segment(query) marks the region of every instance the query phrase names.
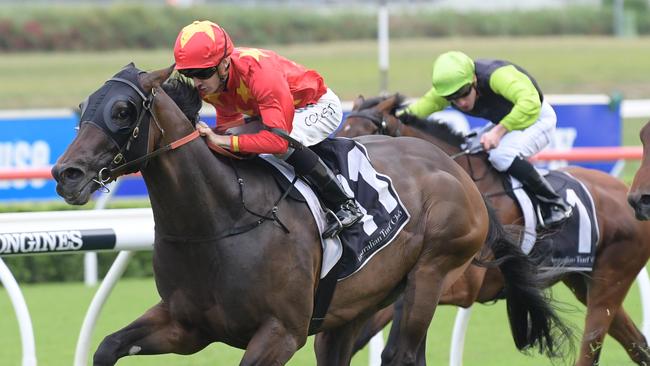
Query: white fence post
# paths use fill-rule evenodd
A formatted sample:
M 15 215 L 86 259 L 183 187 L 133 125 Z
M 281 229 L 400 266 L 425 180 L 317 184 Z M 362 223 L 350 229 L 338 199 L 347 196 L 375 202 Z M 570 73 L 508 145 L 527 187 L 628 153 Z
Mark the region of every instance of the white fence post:
M 101 284 L 92 301 L 87 312 L 82 325 L 76 348 L 74 362 L 74 366 L 86 366 L 89 352 L 91 339 L 93 331 L 102 308 L 115 285 L 126 269 L 129 260 L 134 253 L 130 251 L 121 251 L 118 255 Z
M 450 348 L 450 366 L 462 366 L 463 355 L 465 339 L 467 329 L 471 314 L 472 308 L 459 308 L 455 320 L 454 327 L 452 333 L 452 340 Z
M 0 281 L 7 291 L 17 317 L 21 339 L 23 352 L 22 359 L 22 366 L 36 366 L 37 362 L 35 348 L 35 344 L 32 324 L 28 309 L 25 301 L 19 286 L 11 272 L 2 259 L 0 257 Z

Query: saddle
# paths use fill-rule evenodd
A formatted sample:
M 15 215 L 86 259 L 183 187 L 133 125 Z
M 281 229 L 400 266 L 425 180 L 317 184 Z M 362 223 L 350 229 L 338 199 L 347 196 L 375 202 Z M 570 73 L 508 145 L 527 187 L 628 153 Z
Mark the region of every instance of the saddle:
M 528 255 L 532 252 L 548 254 L 539 256 L 545 259 L 542 268 L 561 268 L 567 271 L 590 271 L 594 263 L 597 243 L 599 242 L 599 232 L 594 203 L 590 193 L 582 183 L 567 172 L 559 171 L 539 171 L 553 187 L 555 191 L 574 207 L 574 214 L 558 228 L 548 230 L 544 229 L 540 230 L 538 223 L 542 218 L 545 203 L 538 200 L 535 195 L 528 192 L 524 189 L 519 181 L 505 173 L 499 173 L 502 179 L 504 191 L 518 204 L 523 214 L 525 229 L 521 242 L 522 251 Z M 467 142 L 461 146 L 464 154 L 475 154 L 483 152 L 479 137 L 493 126 L 488 126 L 471 131 L 467 136 Z
M 465 141 L 461 146 L 462 151 L 457 155 L 462 155 L 467 154 L 472 155 L 484 152 L 485 151 L 480 141 L 481 140 L 481 136 L 490 131 L 495 125 L 491 123 L 487 124 L 488 125 L 473 129 L 465 136 Z M 534 194 L 525 189 L 525 186 L 522 187 L 534 204 L 535 214 L 537 218 L 537 222 L 541 228 L 543 227 L 544 219 L 551 215 L 550 214 L 552 209 L 552 203 L 540 199 Z M 506 173 L 501 173 L 506 181 L 509 179 L 509 175 Z M 517 180 L 518 187 L 523 185 Z M 554 187 L 559 194 L 556 187 Z

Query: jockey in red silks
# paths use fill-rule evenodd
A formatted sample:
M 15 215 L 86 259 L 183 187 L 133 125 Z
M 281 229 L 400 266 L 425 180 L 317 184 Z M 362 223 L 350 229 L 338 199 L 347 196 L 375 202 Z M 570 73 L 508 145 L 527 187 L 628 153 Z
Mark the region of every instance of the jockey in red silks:
M 229 36 L 223 28 L 209 21 L 196 21 L 180 30 L 174 47 L 175 67 L 181 75 L 192 79 L 203 100 L 215 107 L 217 114 L 216 133 L 202 121 L 197 124 L 198 131 L 213 143 L 234 152 L 274 154 L 294 167 L 296 174 L 302 177 L 317 191 L 327 208 L 333 212 L 322 236 L 331 237 L 360 220 L 363 215 L 355 201 L 347 194 L 335 175 L 309 147 L 322 141 L 340 126 L 342 118 L 342 108 L 340 100 L 325 84 L 323 79 L 316 71 L 308 69 L 269 50 L 250 48 L 235 48 Z M 256 133 L 233 136 L 221 134 L 227 129 L 244 123 L 244 116 L 259 117 L 266 128 Z M 305 147 L 295 149 L 290 147 L 287 140 L 272 132 L 268 129 L 280 129 Z

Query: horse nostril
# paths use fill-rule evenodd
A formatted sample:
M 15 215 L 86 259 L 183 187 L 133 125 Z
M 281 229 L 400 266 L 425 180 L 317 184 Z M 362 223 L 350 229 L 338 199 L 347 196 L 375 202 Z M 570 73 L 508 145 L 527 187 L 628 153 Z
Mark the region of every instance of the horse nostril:
M 646 194 L 643 194 L 639 200 L 638 200 L 640 204 L 645 206 L 650 205 L 650 195 Z
M 60 182 L 74 182 L 79 180 L 84 177 L 84 173 L 80 168 L 69 167 L 57 172 L 58 177 L 56 180 Z M 53 175 L 55 173 L 53 168 Z
M 646 206 L 644 207 L 650 206 L 650 194 L 641 194 L 635 193 L 633 194 L 629 194 L 627 198 L 627 200 L 630 206 L 635 209 Z

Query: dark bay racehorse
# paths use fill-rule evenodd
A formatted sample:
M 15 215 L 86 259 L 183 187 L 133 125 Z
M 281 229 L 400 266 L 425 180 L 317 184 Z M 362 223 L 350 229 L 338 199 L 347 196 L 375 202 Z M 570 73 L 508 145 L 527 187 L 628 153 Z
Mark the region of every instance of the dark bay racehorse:
M 650 349 L 645 338 L 624 310 L 622 303 L 637 274 L 645 265 L 650 255 L 650 223 L 642 223 L 635 220 L 633 212 L 626 204 L 627 187 L 616 178 L 596 170 L 573 167 L 564 169 L 578 179 L 587 187 L 594 200 L 600 233 L 600 239 L 592 272 L 588 274 L 580 273 L 565 273 L 560 279 L 587 308 L 582 344 L 576 365 L 597 365 L 604 338 L 607 332 L 622 345 L 632 360 L 640 365 L 650 365 Z M 413 117 L 401 121 L 394 116 L 394 111 L 402 102 L 403 97 L 396 95 L 365 100 L 361 97 L 356 101 L 353 111 L 342 126 L 339 136 L 354 136 L 380 133 L 396 136 L 408 136 L 421 138 L 430 141 L 450 155 L 458 154 L 465 137 L 455 132 L 445 124 L 430 122 Z M 462 155 L 455 159 L 472 177 L 482 193 L 488 197 L 498 213 L 502 223 L 522 223 L 522 214 L 518 205 L 504 191 L 501 175 L 490 165 L 485 152 L 473 155 Z M 486 302 L 495 298 L 503 286 L 503 277 L 498 269 L 484 269 L 471 265 L 462 277 L 440 298 L 440 303 L 466 307 L 475 302 Z M 650 211 L 650 169 L 646 178 L 635 179 L 635 184 L 645 188 L 645 198 L 633 192 L 629 197 L 639 197 L 634 201 L 645 202 L 646 206 L 636 210 L 647 215 Z M 387 323 L 390 318 L 387 309 L 365 331 L 362 343 Z M 646 126 L 641 134 L 643 142 L 650 141 L 650 127 Z M 390 352 L 390 342 L 386 349 Z
M 156 285 L 162 300 L 131 324 L 105 338 L 94 355 L 94 365 L 114 365 L 122 356 L 167 353 L 192 354 L 217 341 L 246 350 L 240 365 L 283 365 L 306 342 L 322 258 L 319 232 L 307 206 L 294 200 L 278 200 L 283 191 L 273 183 L 267 166 L 214 154 L 198 136 L 191 121 L 200 107 L 200 100 L 194 96 L 192 106 L 181 105 L 190 117 L 190 121 L 160 86 L 171 75 L 172 68 L 146 73 L 129 64 L 95 92 L 83 106 L 79 133 L 52 170 L 59 194 L 70 204 L 85 204 L 93 192 L 116 176 L 140 170 L 147 186 L 155 221 L 154 269 Z M 440 150 L 420 139 L 376 137 L 361 138 L 378 171 L 390 177 L 412 218 L 392 244 L 375 255 L 364 269 L 339 282 L 320 331 L 325 332 L 316 345 L 318 365 L 348 365 L 358 330 L 372 314 L 403 292 L 404 303 L 403 334 L 397 341 L 393 365 L 412 365 L 444 288 L 457 280 L 487 240 L 492 250 L 517 249 L 491 212 L 469 176 Z M 519 338 L 523 345 L 543 344 L 553 351 L 555 345 L 551 335 L 558 319 L 529 277 L 524 276 L 521 288 L 528 303 L 511 311 L 532 320 L 520 329 Z M 185 84 L 185 95 L 191 95 L 194 88 Z
M 628 201 L 634 209 L 637 219 L 642 220 L 650 220 L 650 136 L 650 121 L 640 130 L 640 139 L 643 145 L 643 155 L 641 164 L 634 177 L 628 196 Z

